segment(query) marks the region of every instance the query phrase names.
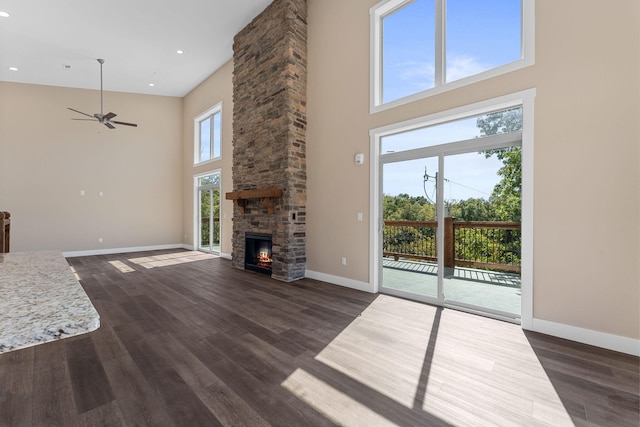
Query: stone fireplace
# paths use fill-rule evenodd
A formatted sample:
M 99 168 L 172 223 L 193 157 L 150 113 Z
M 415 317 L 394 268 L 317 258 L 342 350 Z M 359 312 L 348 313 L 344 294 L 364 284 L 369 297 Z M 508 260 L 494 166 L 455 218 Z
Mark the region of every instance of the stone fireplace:
M 232 261 L 234 267 L 245 269 L 246 235 L 257 234 L 271 236 L 272 277 L 286 282 L 303 278 L 306 270 L 306 156 L 306 27 L 306 0 L 276 0 L 234 38 L 233 101 L 233 192 L 227 193 L 226 198 L 234 201 Z

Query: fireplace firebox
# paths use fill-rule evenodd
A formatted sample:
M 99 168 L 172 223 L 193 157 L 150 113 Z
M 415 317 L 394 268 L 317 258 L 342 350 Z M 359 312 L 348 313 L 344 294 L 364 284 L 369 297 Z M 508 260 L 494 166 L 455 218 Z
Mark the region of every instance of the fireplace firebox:
M 245 270 L 248 270 L 268 275 L 271 275 L 272 271 L 272 235 L 260 233 L 251 233 L 247 232 L 245 235 Z

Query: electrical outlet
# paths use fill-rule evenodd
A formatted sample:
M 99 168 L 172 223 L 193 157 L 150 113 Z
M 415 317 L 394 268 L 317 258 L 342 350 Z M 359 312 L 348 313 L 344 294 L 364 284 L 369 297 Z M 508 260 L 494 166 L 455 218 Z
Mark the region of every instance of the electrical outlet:
M 101 237 L 99 238 L 98 239 L 98 243 L 102 243 L 103 242 L 103 238 Z
M 362 222 L 363 220 L 363 214 L 362 212 L 358 212 L 357 215 L 357 221 Z
M 83 190 L 80 191 L 80 196 L 85 196 L 85 191 Z
M 347 263 L 347 259 L 346 257 L 342 257 L 341 261 L 342 265 L 346 265 Z

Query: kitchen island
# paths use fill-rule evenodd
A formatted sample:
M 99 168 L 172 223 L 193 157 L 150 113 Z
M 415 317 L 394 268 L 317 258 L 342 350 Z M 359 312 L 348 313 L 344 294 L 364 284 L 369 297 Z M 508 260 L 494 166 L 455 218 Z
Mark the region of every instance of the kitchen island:
M 56 251 L 37 251 L 0 254 L 0 353 L 18 349 L 96 330 L 100 324 L 99 315 L 79 282 L 61 253 Z

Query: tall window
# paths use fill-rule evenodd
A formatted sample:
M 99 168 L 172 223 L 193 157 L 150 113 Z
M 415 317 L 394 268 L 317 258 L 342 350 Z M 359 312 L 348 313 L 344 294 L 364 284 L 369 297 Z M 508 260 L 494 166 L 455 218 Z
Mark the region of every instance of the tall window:
M 534 0 L 385 0 L 371 9 L 372 63 L 372 112 L 398 105 L 533 64 L 533 28 Z
M 194 119 L 195 149 L 195 164 L 201 163 L 217 159 L 221 157 L 221 104 L 219 104 Z

